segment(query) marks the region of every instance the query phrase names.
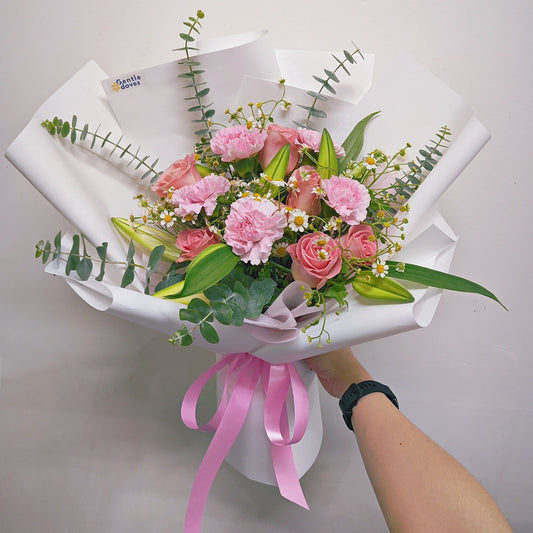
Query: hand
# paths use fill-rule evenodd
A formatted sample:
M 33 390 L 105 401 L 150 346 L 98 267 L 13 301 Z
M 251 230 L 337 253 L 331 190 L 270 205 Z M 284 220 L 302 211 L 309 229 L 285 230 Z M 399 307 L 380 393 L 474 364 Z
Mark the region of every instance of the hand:
M 348 347 L 315 356 L 304 360 L 314 372 L 315 371 L 320 381 L 327 392 L 331 395 L 340 399 L 344 393 L 352 383 L 357 383 L 367 380 L 372 379 L 370 375 L 359 362 Z

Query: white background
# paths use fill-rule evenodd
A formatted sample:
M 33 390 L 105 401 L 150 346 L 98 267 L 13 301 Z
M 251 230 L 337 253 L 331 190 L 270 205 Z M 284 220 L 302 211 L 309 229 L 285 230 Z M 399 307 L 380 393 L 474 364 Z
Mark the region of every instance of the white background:
M 94 0 L 90 2 L 20 0 L 3 4 L 0 21 L 2 153 L 29 120 L 38 106 L 92 57 L 108 73 L 125 72 L 172 60 L 181 21 L 201 7 L 206 13 L 203 37 L 269 28 L 276 48 L 343 49 L 353 40 L 376 57 L 377 75 L 402 47 L 463 96 L 494 137 L 441 200 L 441 211 L 460 237 L 452 272 L 471 278 L 492 289 L 510 309 L 508 313 L 488 299 L 470 295 L 445 293 L 432 325 L 425 329 L 357 347 L 356 352 L 375 378 L 392 386 L 406 415 L 457 458 L 485 485 L 518 533 L 533 531 L 533 377 L 531 321 L 531 200 L 533 193 L 530 167 L 533 81 L 531 68 L 533 3 L 523 0 L 494 1 L 454 0 L 436 3 L 423 0 L 344 0 L 333 3 L 241 0 L 196 3 Z M 0 340 L 2 363 L 0 394 L 0 533 L 168 532 L 181 530 L 189 492 L 210 437 L 185 428 L 179 418 L 179 404 L 189 383 L 213 362 L 210 352 L 170 347 L 165 337 L 102 314 L 85 305 L 61 280 L 49 277 L 32 257 L 35 242 L 69 226 L 5 159 L 1 162 L 1 302 Z M 354 440 L 342 423 L 335 400 L 322 395 L 325 438 L 317 462 L 301 481 L 312 510 L 305 511 L 281 498 L 275 488 L 251 482 L 225 464 L 211 490 L 204 519 L 204 532 L 386 531 L 386 527 L 368 481 Z

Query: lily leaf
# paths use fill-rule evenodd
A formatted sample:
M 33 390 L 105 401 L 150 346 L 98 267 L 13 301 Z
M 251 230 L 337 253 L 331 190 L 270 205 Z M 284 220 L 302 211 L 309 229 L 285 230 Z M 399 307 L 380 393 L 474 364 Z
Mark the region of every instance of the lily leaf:
M 356 125 L 345 140 L 342 145 L 345 150 L 345 157 L 340 161 L 339 168 L 341 172 L 345 170 L 349 162 L 358 158 L 364 143 L 364 132 L 369 121 L 375 116 L 381 112 L 377 111 L 368 115 L 356 124 Z
M 413 302 L 414 298 L 412 295 L 404 286 L 388 277 L 383 278 L 377 277 L 368 271 L 363 271 L 356 275 L 352 283 L 354 290 L 361 295 L 368 298 L 406 303 Z
M 323 179 L 328 179 L 333 175 L 338 175 L 339 171 L 338 162 L 333 141 L 327 129 L 323 129 L 317 163 L 317 170 L 322 178 Z
M 154 293 L 153 296 L 165 298 L 176 296 L 181 299 L 200 293 L 214 285 L 232 271 L 239 261 L 239 257 L 235 254 L 227 244 L 220 243 L 210 246 L 202 251 L 199 255 L 195 257 L 188 267 L 185 278 L 183 281 Z
M 399 263 L 395 261 L 386 261 L 390 267 L 388 272 L 388 276 L 418 283 L 428 286 L 450 290 L 479 294 L 492 299 L 501 305 L 504 309 L 508 310 L 498 298 L 491 292 L 482 286 L 476 283 L 461 277 L 417 265 L 401 263 L 402 268 L 398 270 Z

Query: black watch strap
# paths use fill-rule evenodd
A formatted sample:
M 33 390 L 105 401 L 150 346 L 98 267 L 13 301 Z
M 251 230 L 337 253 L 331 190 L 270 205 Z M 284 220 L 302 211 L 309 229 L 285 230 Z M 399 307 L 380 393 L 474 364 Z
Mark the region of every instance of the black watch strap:
M 376 392 L 380 392 L 386 395 L 396 408 L 399 408 L 398 400 L 392 391 L 389 387 L 376 381 L 368 380 L 357 384 L 353 383 L 342 396 L 339 402 L 343 418 L 348 428 L 353 432 L 353 426 L 351 421 L 352 415 L 352 410 L 362 397 L 368 394 Z

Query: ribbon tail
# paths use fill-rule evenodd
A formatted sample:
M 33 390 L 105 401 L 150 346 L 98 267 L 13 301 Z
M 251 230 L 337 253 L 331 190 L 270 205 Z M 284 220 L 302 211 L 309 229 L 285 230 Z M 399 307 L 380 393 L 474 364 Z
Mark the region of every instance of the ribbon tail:
M 185 521 L 185 533 L 200 533 L 202 517 L 210 489 L 218 471 L 227 454 L 231 448 L 243 425 L 247 416 L 259 377 L 259 369 L 253 360 L 243 367 L 216 432 L 200 465 L 190 496 Z
M 282 496 L 308 510 L 309 506 L 305 498 L 297 473 L 293 455 L 291 445 L 279 446 L 271 443 L 271 447 L 274 469 L 280 493 Z

